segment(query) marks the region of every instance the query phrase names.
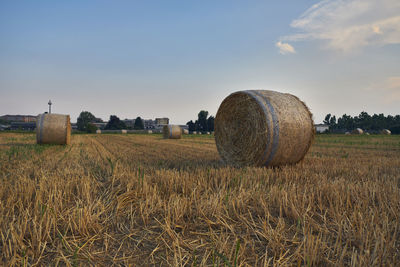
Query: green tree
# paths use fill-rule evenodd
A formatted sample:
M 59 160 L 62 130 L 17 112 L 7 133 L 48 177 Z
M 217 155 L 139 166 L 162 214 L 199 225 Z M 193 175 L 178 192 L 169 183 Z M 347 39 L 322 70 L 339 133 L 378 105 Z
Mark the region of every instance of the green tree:
M 119 119 L 120 118 L 114 115 L 111 115 L 109 120 L 106 126 L 105 125 L 105 129 L 110 130 L 117 130 L 126 129 L 126 126 L 124 122 Z
M 198 113 L 198 121 L 197 119 L 199 129 L 198 130 L 202 131 L 206 131 L 208 130 L 207 123 L 208 111 L 202 110 Z
M 142 117 L 138 117 L 135 119 L 134 128 L 134 129 L 138 130 L 140 129 L 144 129 L 144 123 L 142 119 L 140 118 Z
M 207 125 L 208 131 L 214 131 L 214 123 L 215 119 L 214 116 L 210 116 L 207 120 Z
M 189 131 L 191 132 L 196 131 L 195 124 L 191 119 L 190 121 L 185 124 L 188 125 Z
M 87 132 L 88 130 L 89 124 L 93 124 L 91 123 L 95 122 L 96 118 L 93 114 L 87 111 L 82 111 L 79 116 L 77 120 L 77 126 L 78 130 Z
M 330 125 L 330 121 L 331 115 L 330 113 L 326 115 L 324 120 L 323 121 L 324 124 L 329 125 Z

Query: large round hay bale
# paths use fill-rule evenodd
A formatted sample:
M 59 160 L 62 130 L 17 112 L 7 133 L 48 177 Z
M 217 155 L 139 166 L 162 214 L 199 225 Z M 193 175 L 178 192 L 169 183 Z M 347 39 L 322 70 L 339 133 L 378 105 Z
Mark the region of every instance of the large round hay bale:
M 165 125 L 163 128 L 163 137 L 166 139 L 180 139 L 182 135 L 182 131 L 179 125 Z
M 70 117 L 69 115 L 55 114 L 50 114 L 44 113 L 46 114 L 40 114 L 37 116 L 36 127 L 36 138 L 38 144 L 58 144 L 62 145 L 70 143 L 71 130 Z
M 189 130 L 188 129 L 184 129 L 183 128 L 182 133 L 187 135 L 188 133 L 189 135 Z
M 306 105 L 295 96 L 278 92 L 265 90 L 251 90 L 236 92 L 228 96 L 221 104 L 218 110 L 215 121 L 215 138 L 218 151 L 222 159 L 227 163 L 242 166 L 250 165 L 255 166 L 279 166 L 279 165 L 296 163 L 303 159 L 310 147 L 313 141 L 315 133 L 315 128 L 313 122 L 312 115 Z
M 126 129 L 122 129 L 121 132 L 123 134 L 127 134 L 128 131 Z
M 381 134 L 386 135 L 391 135 L 391 131 L 387 129 L 383 129 L 381 132 Z
M 361 129 L 359 128 L 355 128 L 357 129 L 354 129 L 351 133 L 355 135 L 360 135 L 364 133 L 365 132 Z
M 102 131 L 99 129 L 97 129 L 96 132 L 96 134 L 101 134 Z

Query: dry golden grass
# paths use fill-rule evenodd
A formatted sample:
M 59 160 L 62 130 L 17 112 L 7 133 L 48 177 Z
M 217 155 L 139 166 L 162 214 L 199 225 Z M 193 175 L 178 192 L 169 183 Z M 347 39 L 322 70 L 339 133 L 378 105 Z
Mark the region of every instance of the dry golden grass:
M 319 136 L 304 161 L 296 165 L 272 169 L 262 168 L 233 168 L 220 163 L 213 136 L 186 136 L 179 140 L 163 140 L 160 135 L 72 135 L 70 146 L 36 146 L 34 134 L 1 133 L 0 141 L 0 265 L 35 266 L 47 265 L 76 266 L 96 265 L 101 266 L 119 265 L 150 266 L 221 266 L 225 265 L 252 266 L 292 265 L 299 266 L 338 266 L 342 265 L 363 266 L 398 266 L 400 261 L 400 136 Z

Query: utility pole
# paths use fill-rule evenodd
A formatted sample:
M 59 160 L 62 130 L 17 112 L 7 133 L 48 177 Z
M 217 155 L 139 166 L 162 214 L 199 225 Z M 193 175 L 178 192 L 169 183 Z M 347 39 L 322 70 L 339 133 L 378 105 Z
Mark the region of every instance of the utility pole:
M 48 103 L 49 107 L 49 114 L 51 114 L 51 107 L 52 103 L 50 99 Z

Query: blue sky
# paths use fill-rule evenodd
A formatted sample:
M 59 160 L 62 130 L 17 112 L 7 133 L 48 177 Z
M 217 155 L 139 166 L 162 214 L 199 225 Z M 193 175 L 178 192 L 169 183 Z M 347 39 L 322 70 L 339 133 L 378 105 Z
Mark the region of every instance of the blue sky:
M 87 110 L 106 120 L 111 114 L 123 118 L 152 118 L 166 116 L 174 123 L 184 123 L 196 117 L 199 110 L 204 109 L 215 115 L 221 101 L 232 92 L 247 89 L 268 89 L 295 94 L 311 108 L 316 122 L 321 122 L 326 113 L 356 115 L 363 110 L 372 113 L 400 114 L 400 0 L 255 1 L 155 1 L 0 1 L 0 114 L 37 114 L 46 110 L 49 98 L 53 103 L 53 112 L 71 115 L 73 122 L 82 110 Z

